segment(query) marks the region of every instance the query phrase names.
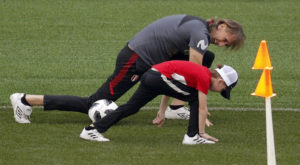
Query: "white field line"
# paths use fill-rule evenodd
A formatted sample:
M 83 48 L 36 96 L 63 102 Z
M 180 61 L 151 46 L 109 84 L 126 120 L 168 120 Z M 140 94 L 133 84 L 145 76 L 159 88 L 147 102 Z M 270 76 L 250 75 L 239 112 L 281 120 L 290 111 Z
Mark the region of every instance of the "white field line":
M 263 111 L 266 109 L 262 108 L 258 108 L 244 107 L 208 107 L 209 110 L 220 111 Z M 277 111 L 291 111 L 300 112 L 300 109 L 298 108 L 272 108 L 272 110 Z M 143 107 L 142 109 L 147 110 L 155 110 L 159 108 L 157 107 L 145 106 L 147 107 Z
M 265 108 L 259 108 L 243 107 L 208 107 L 209 110 L 218 111 L 265 111 Z M 289 111 L 300 112 L 300 108 L 272 108 L 273 111 Z M 154 106 L 146 106 L 141 109 L 143 110 L 158 110 L 158 107 Z M 0 109 L 7 109 L 12 108 L 11 106 L 0 106 Z M 37 108 L 42 108 L 42 106 L 37 106 Z

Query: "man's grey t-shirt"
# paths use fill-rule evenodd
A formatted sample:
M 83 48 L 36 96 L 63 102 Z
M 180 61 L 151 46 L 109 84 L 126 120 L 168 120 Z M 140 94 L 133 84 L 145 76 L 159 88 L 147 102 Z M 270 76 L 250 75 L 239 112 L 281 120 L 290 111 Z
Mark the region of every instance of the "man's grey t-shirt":
M 146 27 L 141 31 L 134 36 L 129 42 L 129 47 L 135 51 L 143 61 L 147 64 L 151 66 L 162 62 L 170 60 L 174 54 L 179 53 L 184 55 L 184 51 L 189 49 L 190 46 L 203 55 L 208 47 L 210 39 L 210 35 L 207 28 L 207 22 L 197 17 L 186 15 L 173 15 L 165 17 L 154 22 Z

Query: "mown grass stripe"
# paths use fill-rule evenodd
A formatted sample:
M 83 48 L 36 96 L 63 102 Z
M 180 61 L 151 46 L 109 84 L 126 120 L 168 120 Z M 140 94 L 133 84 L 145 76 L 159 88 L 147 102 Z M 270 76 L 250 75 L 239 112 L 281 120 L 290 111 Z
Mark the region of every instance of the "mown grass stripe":
M 209 110 L 213 110 L 220 111 L 218 110 L 227 111 L 263 111 L 266 109 L 262 108 L 258 108 L 244 107 L 209 107 Z M 300 112 L 300 109 L 296 108 L 272 108 L 273 111 L 289 111 Z M 141 109 L 143 110 L 154 110 L 158 108 L 159 107 L 151 106 L 146 106 Z M 0 109 L 7 109 L 12 108 L 12 106 L 0 106 Z M 41 106 L 36 106 L 36 108 L 44 108 Z

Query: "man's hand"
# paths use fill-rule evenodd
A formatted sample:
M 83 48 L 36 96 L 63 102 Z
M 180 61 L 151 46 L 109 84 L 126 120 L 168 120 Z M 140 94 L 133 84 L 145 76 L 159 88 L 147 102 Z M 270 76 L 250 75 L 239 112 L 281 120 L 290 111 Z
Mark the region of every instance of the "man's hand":
M 158 125 L 159 128 L 162 127 L 163 123 L 164 125 L 165 119 L 165 114 L 160 112 L 160 110 L 157 114 L 156 118 L 152 120 L 154 121 L 152 123 L 156 125 Z

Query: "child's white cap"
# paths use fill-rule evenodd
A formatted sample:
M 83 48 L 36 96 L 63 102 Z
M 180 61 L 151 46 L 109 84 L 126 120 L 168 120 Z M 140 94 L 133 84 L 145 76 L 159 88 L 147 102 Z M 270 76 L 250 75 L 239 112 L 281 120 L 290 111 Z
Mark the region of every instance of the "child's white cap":
M 219 68 L 214 69 L 220 74 L 220 75 L 225 82 L 225 83 L 227 87 L 226 89 L 221 92 L 221 95 L 227 99 L 230 99 L 230 93 L 232 88 L 237 84 L 238 78 L 238 74 L 235 69 L 234 69 L 231 67 L 227 65 L 224 65 L 223 67 L 219 69 Z

